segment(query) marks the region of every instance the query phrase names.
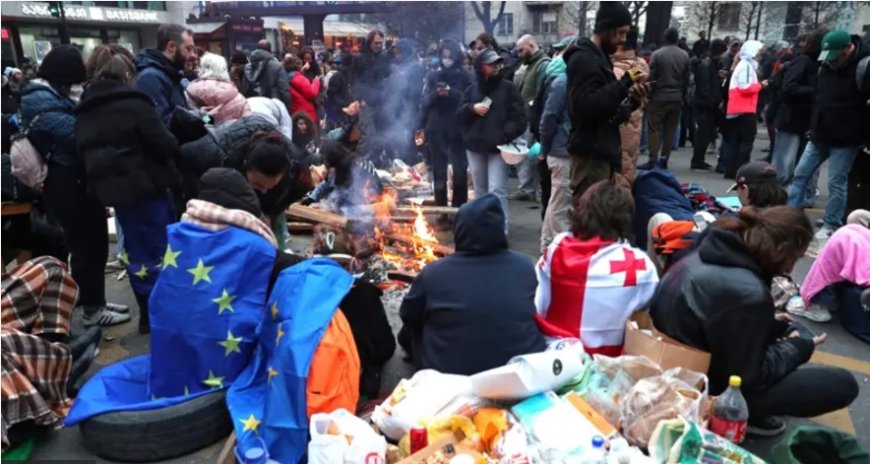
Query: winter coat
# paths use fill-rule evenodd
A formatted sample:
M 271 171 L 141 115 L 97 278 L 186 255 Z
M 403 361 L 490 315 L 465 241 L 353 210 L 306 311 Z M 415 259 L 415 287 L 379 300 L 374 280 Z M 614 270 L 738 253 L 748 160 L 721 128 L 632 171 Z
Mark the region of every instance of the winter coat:
M 857 65 L 861 58 L 870 54 L 870 47 L 856 36 L 851 39 L 856 48 L 848 62 L 842 67 L 835 70 L 826 65 L 821 66 L 818 77 L 815 96 L 815 106 L 811 120 L 812 140 L 817 143 L 838 147 L 858 147 L 864 142 L 867 130 L 870 125 L 870 110 L 866 104 L 870 96 L 870 70 L 864 74 L 863 89 L 859 91 L 856 81 L 856 73 Z
M 553 79 L 549 86 L 540 122 L 540 135 L 541 153 L 547 156 L 563 158 L 568 157 L 568 142 L 571 129 L 571 120 L 566 103 L 568 78 L 564 73 Z
M 436 370 L 443 373 L 470 375 L 504 365 L 513 356 L 542 351 L 545 347 L 544 339 L 534 321 L 536 311 L 534 301 L 537 284 L 534 268 L 529 258 L 509 250 L 504 230 L 504 214 L 497 198 L 491 193 L 461 207 L 456 217 L 455 234 L 456 253 L 426 266 L 414 281 L 401 306 L 400 313 L 404 326 L 401 330 L 410 336 L 415 368 Z
M 686 93 L 691 71 L 689 54 L 676 45 L 666 45 L 652 53 L 650 64 L 650 79 L 653 84 L 651 100 L 658 102 L 681 102 Z
M 245 164 L 253 136 L 258 132 L 264 131 L 277 130 L 269 118 L 259 114 L 253 114 L 214 129 L 207 135 L 198 140 L 181 145 L 179 165 L 184 181 L 185 198 L 195 198 L 199 178 L 211 167 L 226 167 L 233 168 L 245 175 Z M 266 216 L 274 217 L 281 213 L 294 201 L 302 197 L 309 187 L 296 185 L 295 180 L 301 169 L 301 160 L 303 156 L 290 140 L 285 140 L 286 153 L 291 165 L 279 183 L 271 190 L 264 194 L 257 192 L 263 212 Z
M 420 108 L 426 74 L 423 68 L 413 54 L 413 48 L 402 38 L 395 47 L 403 47 L 405 50 L 402 55 L 405 59 L 391 63 L 390 74 L 386 82 L 389 92 L 385 97 L 383 107 L 384 114 L 396 119 L 393 124 L 388 125 L 388 136 L 400 144 L 407 144 L 413 139 L 411 132 L 422 127 Z
M 355 100 L 363 100 L 369 105 L 377 107 L 382 101 L 382 96 L 389 91 L 383 87 L 390 71 L 389 59 L 385 50 L 377 54 L 371 52 L 368 41 L 364 41 L 362 51 L 354 57 L 351 76 L 352 94 Z
M 480 153 L 498 153 L 497 146 L 511 141 L 523 134 L 527 127 L 527 117 L 522 98 L 518 90 L 509 82 L 497 75 L 492 77 L 482 85 L 478 84 L 470 85 L 465 91 L 462 101 L 456 111 L 461 127 L 462 139 L 468 150 Z M 492 101 L 489 111 L 483 118 L 473 112 L 473 106 L 483 101 L 485 97 L 489 97 Z
M 694 105 L 698 108 L 707 111 L 719 111 L 722 104 L 723 97 L 722 86 L 723 78 L 718 76 L 721 69 L 721 60 L 715 60 L 710 57 L 705 57 L 698 65 L 694 71 L 695 75 Z
M 528 63 L 526 63 L 524 72 L 515 74 L 513 81 L 514 84 L 520 92 L 527 112 L 527 116 L 532 117 L 532 105 L 540 88 L 544 84 L 545 78 L 545 71 L 551 60 L 542 50 L 538 50 L 532 56 Z
M 352 103 L 353 99 L 350 92 L 350 86 L 346 72 L 342 70 L 338 70 L 329 75 L 326 81 L 326 99 L 325 110 L 327 120 L 337 123 L 345 118 L 345 116 L 342 110 Z
M 212 124 L 217 125 L 244 117 L 252 112 L 246 100 L 231 81 L 208 78 L 195 80 L 188 85 L 185 91 L 188 102 L 191 106 L 202 110 L 212 117 Z
M 303 111 L 308 114 L 315 123 L 319 122 L 316 107 L 317 97 L 320 91 L 320 82 L 318 78 L 311 82 L 300 72 L 293 72 L 286 73 L 289 81 L 291 98 L 290 114 L 294 114 L 299 111 Z
M 279 99 L 289 109 L 291 105 L 291 100 L 288 77 L 283 66 L 269 51 L 259 49 L 252 52 L 249 58 L 250 62 L 245 67 L 241 93 L 246 97 L 260 96 Z
M 775 121 L 777 130 L 797 134 L 802 136 L 809 130 L 815 96 L 819 65 L 818 61 L 807 55 L 800 55 L 794 59 L 783 69 L 779 72 L 782 76 L 781 97 L 781 104 Z
M 638 107 L 631 114 L 628 120 L 619 126 L 622 158 L 622 172 L 631 183 L 634 179 L 636 170 L 635 165 L 640 149 L 640 141 L 642 129 L 643 113 L 643 107 Z M 638 57 L 635 51 L 629 49 L 628 51 L 618 52 L 610 57 L 614 65 L 614 73 L 617 79 L 621 79 L 623 75 L 630 71 L 641 72 L 649 76 L 650 68 L 646 61 Z
M 670 170 L 658 168 L 647 170 L 640 170 L 637 174 L 632 188 L 632 192 L 635 199 L 635 214 L 633 230 L 636 247 L 646 250 L 648 233 L 647 229 L 650 218 L 657 213 L 667 213 L 675 220 L 689 220 L 693 218 L 694 210 L 690 201 L 683 193 L 680 183 Z
M 77 149 L 85 165 L 89 189 L 106 206 L 129 206 L 166 194 L 170 188 L 180 194 L 181 179 L 175 165 L 178 154 L 178 145 L 175 138 L 158 118 L 153 101 L 145 94 L 117 81 L 111 80 L 97 80 L 88 85 L 76 110 L 75 134 Z
M 651 315 L 656 328 L 665 334 L 683 343 L 711 354 L 711 362 L 708 373 L 711 395 L 719 395 L 728 385 L 729 375 L 740 375 L 742 379 L 741 390 L 750 394 L 764 391 L 802 364 L 808 361 L 814 350 L 813 341 L 803 338 L 778 339 L 784 336 L 788 324 L 774 320 L 775 308 L 770 292 L 771 276 L 765 276 L 754 257 L 750 255 L 738 234 L 714 227 L 697 249 L 674 265 L 665 275 L 651 304 Z
M 249 97 L 247 102 L 252 112 L 267 117 L 276 128 L 280 132 L 287 138 L 292 140 L 293 128 L 293 122 L 286 106 L 278 99 L 262 97 Z
M 431 72 L 427 76 L 421 103 L 421 114 L 423 121 L 423 125 L 428 132 L 446 131 L 451 138 L 458 135 L 460 127 L 457 123 L 456 111 L 461 102 L 463 94 L 471 84 L 472 80 L 471 74 L 465 70 L 461 59 L 455 59 L 452 67 L 446 69 L 442 66 L 438 70 Z M 446 83 L 450 89 L 447 96 L 439 96 L 436 87 L 439 82 Z M 451 55 L 455 57 L 463 57 L 457 43 L 455 46 L 451 46 Z
M 42 115 L 30 129 L 29 140 L 44 158 L 55 164 L 71 167 L 82 165 L 76 150 L 75 135 L 75 120 L 74 113 L 75 103 L 69 98 L 61 95 L 45 81 L 38 79 L 32 81 L 24 90 L 21 100 L 20 114 L 22 118 L 18 127 L 27 127 L 37 115 Z
M 729 81 L 728 92 L 728 100 L 726 106 L 726 115 L 731 116 L 745 114 L 756 114 L 758 105 L 759 94 L 763 88 L 758 78 L 758 64 L 754 58 L 763 45 L 759 41 L 749 40 L 742 45 L 739 54 L 739 61 L 732 71 Z
M 628 96 L 628 90 L 631 85 L 630 76 L 624 75 L 620 80 L 616 79 L 610 59 L 596 45 L 586 38 L 579 38 L 570 45 L 563 56 L 567 64 L 569 112 L 572 118 L 572 128 L 568 150 L 574 156 L 608 162 L 615 171 L 621 171 L 621 139 L 618 126 L 629 118 L 632 107 L 627 111 L 623 104 Z
M 181 81 L 182 77 L 181 71 L 160 51 L 153 49 L 143 49 L 136 58 L 136 65 L 138 73 L 136 80 L 136 89 L 146 94 L 152 99 L 156 107 L 157 113 L 164 126 L 169 127 L 173 112 L 176 106 L 188 107 Z

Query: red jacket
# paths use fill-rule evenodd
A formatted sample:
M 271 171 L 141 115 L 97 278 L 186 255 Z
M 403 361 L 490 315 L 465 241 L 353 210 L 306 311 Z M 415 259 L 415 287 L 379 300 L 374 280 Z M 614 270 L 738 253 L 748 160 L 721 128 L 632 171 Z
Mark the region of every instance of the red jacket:
M 304 111 L 311 117 L 315 124 L 319 123 L 316 107 L 316 99 L 320 91 L 320 80 L 309 81 L 301 72 L 294 72 L 290 82 L 291 105 L 290 114 L 294 114 L 298 111 Z

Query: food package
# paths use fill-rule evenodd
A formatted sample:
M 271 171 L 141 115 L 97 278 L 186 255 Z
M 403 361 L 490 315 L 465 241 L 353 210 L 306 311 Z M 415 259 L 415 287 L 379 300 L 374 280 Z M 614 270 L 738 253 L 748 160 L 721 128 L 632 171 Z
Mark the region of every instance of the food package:
M 578 344 L 563 349 L 518 356 L 511 359 L 507 365 L 479 373 L 471 377 L 474 395 L 482 398 L 498 400 L 510 400 L 523 399 L 545 391 L 561 388 L 582 372 L 584 367 L 582 345 Z
M 452 436 L 457 432 L 461 432 L 463 437 L 460 443 L 465 449 L 479 451 L 483 451 L 483 445 L 479 434 L 472 420 L 467 416 L 455 416 L 421 419 L 418 424 L 427 429 L 428 443 L 434 443 L 446 437 Z M 399 442 L 399 448 L 405 456 L 410 455 L 410 435 L 406 434 Z
M 602 373 L 611 379 L 615 378 L 620 370 L 625 371 L 635 382 L 645 378 L 661 374 L 662 370 L 658 365 L 645 356 L 639 356 L 625 355 L 614 358 L 595 354 L 593 358 L 598 371 Z
M 571 405 L 551 392 L 546 392 L 529 398 L 513 407 L 512 411 L 529 435 L 531 445 L 546 462 L 572 461 L 584 455 L 591 447 L 593 437 L 600 435 L 596 427 Z
M 659 421 L 681 417 L 698 422 L 705 399 L 704 394 L 696 388 L 677 377 L 677 375 L 687 375 L 683 372 L 677 373 L 669 371 L 667 375 L 649 377 L 638 381 L 625 397 L 620 405 L 623 434 L 631 444 L 645 449 Z
M 310 423 L 311 440 L 308 446 L 308 462 L 312 464 L 331 464 L 336 463 L 355 464 L 368 462 L 374 456 L 380 457 L 380 462 L 385 462 L 386 458 L 387 444 L 385 438 L 377 433 L 364 421 L 344 409 L 339 409 L 328 414 L 319 413 L 311 416 Z
M 473 416 L 473 423 L 480 437 L 485 452 L 491 452 L 495 445 L 502 437 L 503 433 L 507 431 L 509 427 L 508 418 L 508 411 L 498 408 L 482 408 Z
M 453 433 L 449 434 L 434 442 L 430 441 L 429 445 L 410 456 L 400 461 L 399 464 L 457 464 L 455 463 L 484 464 L 488 461 L 477 451 L 466 446 L 466 438 L 462 431 L 458 430 Z
M 372 421 L 384 435 L 393 440 L 398 440 L 402 437 L 423 418 L 429 418 L 461 413 L 470 416 L 479 408 L 480 401 L 472 395 L 471 381 L 469 376 L 442 374 L 433 370 L 421 370 L 410 379 L 401 380 L 390 396 L 372 412 Z
M 695 422 L 681 418 L 677 418 L 659 422 L 653 433 L 649 443 L 649 453 L 655 462 L 667 464 L 680 464 L 690 462 L 713 462 L 723 464 L 763 464 L 765 461 L 728 440 L 713 433 L 701 427 Z
M 618 430 L 614 424 L 610 422 L 600 413 L 579 395 L 575 392 L 571 392 L 563 397 L 568 402 L 593 424 L 603 437 L 610 439 L 619 435 Z

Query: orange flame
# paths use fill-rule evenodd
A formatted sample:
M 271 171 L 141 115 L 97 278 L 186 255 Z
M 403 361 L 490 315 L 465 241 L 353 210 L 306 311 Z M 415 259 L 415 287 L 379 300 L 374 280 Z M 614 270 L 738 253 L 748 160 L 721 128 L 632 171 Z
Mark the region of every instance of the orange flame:
M 434 249 L 438 242 L 420 207 L 414 207 L 416 215 L 412 225 L 399 225 L 392 221 L 391 211 L 395 208 L 397 193 L 390 189 L 385 189 L 384 194 L 371 205 L 376 220 L 375 241 L 380 244 L 380 251 L 382 259 L 400 269 L 418 272 L 427 264 L 438 259 Z M 412 244 L 397 243 L 388 245 L 383 230 L 389 229 L 409 234 L 413 239 Z

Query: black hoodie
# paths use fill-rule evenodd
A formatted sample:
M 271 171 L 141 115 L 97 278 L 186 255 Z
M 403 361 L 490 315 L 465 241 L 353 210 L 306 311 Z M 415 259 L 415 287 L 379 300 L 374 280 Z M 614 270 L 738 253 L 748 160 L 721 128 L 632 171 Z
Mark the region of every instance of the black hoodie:
M 801 365 L 808 361 L 814 350 L 813 341 L 802 338 L 777 339 L 784 336 L 787 324 L 774 320 L 775 308 L 770 292 L 771 276 L 767 276 L 736 233 L 713 227 L 695 251 L 676 263 L 663 278 L 651 304 L 651 315 L 657 329 L 676 340 L 712 354 L 708 373 L 711 394 L 718 395 L 727 387 L 729 375 L 741 375 L 743 392 L 750 394 L 765 390 Z
M 815 105 L 811 122 L 812 140 L 817 143 L 834 147 L 860 147 L 865 140 L 867 129 L 870 125 L 870 110 L 866 103 L 870 97 L 870 72 L 864 73 L 863 88 L 859 90 L 856 80 L 857 65 L 861 58 L 870 54 L 870 46 L 862 42 L 858 36 L 853 36 L 852 41 L 856 48 L 848 62 L 838 69 L 833 69 L 825 63 L 820 67 L 815 97 Z
M 97 80 L 88 85 L 76 110 L 75 127 L 75 136 L 77 151 L 84 162 L 87 174 L 89 190 L 96 195 L 104 206 L 129 206 L 159 195 L 165 195 L 168 189 L 176 190 L 180 195 L 181 179 L 175 165 L 178 154 L 178 146 L 174 137 L 158 118 L 154 104 L 149 96 L 117 81 L 111 80 Z
M 570 136 L 568 150 L 572 156 L 608 162 L 614 171 L 620 171 L 622 161 L 619 125 L 628 119 L 632 110 L 624 105 L 631 82 L 627 72 L 620 81 L 616 79 L 610 59 L 601 49 L 587 38 L 579 38 L 568 47 L 563 58 L 567 65 L 568 91 L 568 107 L 572 122 L 572 131 Z
M 504 365 L 512 356 L 542 351 L 545 347 L 545 342 L 534 321 L 535 310 L 534 299 L 537 283 L 533 265 L 527 257 L 508 250 L 504 227 L 505 217 L 499 200 L 492 194 L 488 194 L 461 207 L 457 215 L 455 229 L 456 253 L 426 266 L 413 283 L 401 306 L 400 313 L 404 326 L 402 330 L 411 340 L 411 349 L 416 369 L 433 369 L 446 373 L 469 375 Z

